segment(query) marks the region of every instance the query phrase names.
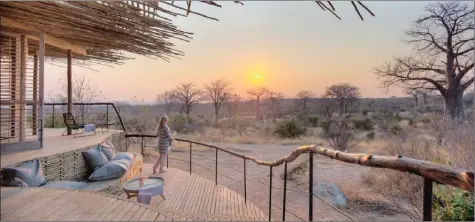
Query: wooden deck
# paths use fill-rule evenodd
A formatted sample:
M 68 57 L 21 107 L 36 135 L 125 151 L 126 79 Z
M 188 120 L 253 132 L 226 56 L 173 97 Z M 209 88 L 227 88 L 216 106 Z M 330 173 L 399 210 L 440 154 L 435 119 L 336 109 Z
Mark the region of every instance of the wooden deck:
M 231 190 L 220 185 L 216 186 L 214 182 L 184 171 L 171 168 L 165 173 L 159 174 L 165 181 L 165 200 L 158 196 L 154 198 L 149 206 L 137 203 L 135 198 L 127 199 L 123 196 L 115 196 L 87 191 L 46 188 L 19 188 L 1 187 L 1 221 L 78 221 L 135 221 L 139 220 L 150 221 L 217 221 L 221 220 L 236 221 L 249 221 L 266 220 L 265 215 L 250 202 L 245 203 L 243 197 Z M 151 165 L 144 164 L 145 175 L 151 173 Z
M 244 197 L 233 191 L 219 184 L 216 186 L 214 182 L 194 174 L 173 168 L 169 168 L 166 173 L 156 174 L 165 180 L 165 184 L 164 189 L 166 200 L 158 197 L 152 200 L 150 207 L 182 215 L 182 219 L 187 219 L 186 215 L 201 216 L 218 220 L 234 220 L 245 221 L 268 220 L 263 212 L 253 204 L 249 202 L 245 202 Z M 152 175 L 152 164 L 143 164 L 143 175 Z M 125 193 L 121 197 L 126 198 Z
M 109 136 L 114 133 L 120 132 L 122 131 L 113 130 L 101 132 L 101 128 L 97 129 L 97 133 L 95 135 L 85 134 L 81 137 L 73 138 L 73 136 L 60 136 L 65 129 L 66 128 L 45 128 L 44 145 L 42 149 L 13 153 L 1 155 L 1 167 L 8 166 L 20 162 L 37 158 L 70 151 L 78 149 L 97 144 L 105 140 Z

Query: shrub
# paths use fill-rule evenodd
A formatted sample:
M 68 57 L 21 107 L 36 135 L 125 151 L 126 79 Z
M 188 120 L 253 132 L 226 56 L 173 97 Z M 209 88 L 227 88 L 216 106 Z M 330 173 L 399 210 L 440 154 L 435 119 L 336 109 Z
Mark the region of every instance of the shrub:
M 320 126 L 324 131 L 324 132 L 328 133 L 330 128 L 331 123 L 332 125 L 332 120 L 330 119 L 325 119 L 319 122 L 321 123 L 319 124 Z
M 308 116 L 307 120 L 308 124 L 312 127 L 317 127 L 319 123 L 319 117 L 317 116 Z
M 392 121 L 389 127 L 389 132 L 395 135 L 397 135 L 401 133 L 403 129 L 400 127 L 398 122 L 393 121 L 393 123 Z
M 274 132 L 282 138 L 295 138 L 305 134 L 306 130 L 302 123 L 294 119 L 289 119 L 291 120 L 285 120 L 279 123 L 277 123 Z
M 185 115 L 181 114 L 177 114 L 179 115 L 174 115 L 169 118 L 169 123 L 168 123 L 171 129 L 177 132 L 183 133 L 187 131 L 188 123 L 188 119 Z
M 313 127 L 317 127 L 319 122 L 319 117 L 317 116 L 311 115 L 307 115 L 309 114 L 301 112 L 297 114 L 297 120 L 299 120 L 299 121 L 307 126 Z
M 374 125 L 371 119 L 367 118 L 365 119 L 353 119 L 352 121 L 357 129 L 367 131 L 373 130 L 374 129 Z
M 347 149 L 352 146 L 355 138 L 354 138 L 351 126 L 350 127 L 349 121 L 345 120 L 338 120 L 336 121 L 331 121 L 327 130 L 324 131 L 324 136 L 332 148 L 343 151 L 349 150 Z
M 418 116 L 414 121 L 417 123 L 421 122 L 422 123 L 425 125 L 426 125 L 430 124 L 432 120 L 431 119 L 430 117 L 424 116 Z
M 450 191 L 450 188 L 445 186 L 436 185 L 434 189 L 434 199 L 435 199 L 433 207 L 434 213 L 434 219 L 440 221 L 474 221 L 474 198 L 473 194 L 457 189 L 453 191 Z
M 373 132 L 370 132 L 366 134 L 366 138 L 370 140 L 374 140 L 375 136 L 375 132 L 371 131 Z
M 44 117 L 44 127 L 47 128 L 65 128 L 66 126 L 64 124 L 63 117 L 58 115 L 54 115 L 54 119 L 52 114 Z M 53 123 L 53 119 L 54 121 L 54 126 Z

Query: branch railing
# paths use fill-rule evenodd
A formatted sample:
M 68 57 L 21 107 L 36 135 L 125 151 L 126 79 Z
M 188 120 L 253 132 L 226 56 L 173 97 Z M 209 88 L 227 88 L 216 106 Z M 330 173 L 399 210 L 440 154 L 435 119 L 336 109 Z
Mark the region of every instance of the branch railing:
M 348 153 L 326 148 L 319 147 L 314 145 L 301 146 L 294 150 L 290 154 L 272 162 L 260 160 L 254 157 L 245 155 L 220 147 L 190 140 L 175 138 L 176 141 L 189 143 L 190 147 L 189 158 L 189 165 L 190 175 L 192 172 L 192 150 L 193 144 L 215 149 L 215 184 L 218 185 L 218 151 L 224 152 L 236 157 L 243 159 L 244 163 L 243 167 L 244 173 L 244 198 L 247 203 L 247 185 L 246 180 L 247 176 L 246 167 L 246 161 L 251 161 L 258 165 L 267 166 L 270 172 L 269 197 L 269 222 L 272 216 L 271 210 L 272 204 L 272 169 L 283 164 L 284 164 L 284 178 L 282 220 L 285 221 L 285 213 L 290 211 L 286 210 L 287 182 L 287 164 L 294 161 L 300 156 L 305 154 L 309 154 L 309 187 L 308 191 L 309 203 L 308 207 L 309 215 L 308 221 L 313 221 L 313 156 L 317 154 L 337 160 L 353 164 L 357 164 L 370 167 L 392 169 L 417 175 L 424 178 L 423 195 L 423 221 L 432 221 L 432 209 L 433 183 L 435 183 L 454 186 L 469 192 L 474 192 L 474 173 L 471 171 L 452 167 L 427 161 L 419 160 L 401 156 L 382 156 L 366 154 Z M 146 146 L 144 138 L 157 138 L 153 135 L 127 134 L 126 138 L 142 138 L 141 149 L 143 154 Z M 168 156 L 167 158 L 167 168 L 168 166 Z
M 76 121 L 82 124 L 86 124 L 88 120 L 85 120 L 85 115 L 91 116 L 92 115 L 99 115 L 105 119 L 100 121 L 106 123 L 103 125 L 109 129 L 109 125 L 115 125 L 119 124 L 120 127 L 125 133 L 126 129 L 120 115 L 114 103 L 106 102 L 97 102 L 95 103 L 73 103 L 72 105 L 80 108 L 79 115 L 75 116 L 74 117 Z M 58 126 L 63 126 L 63 120 L 62 113 L 67 113 L 66 106 L 69 104 L 65 103 L 44 103 L 44 107 L 51 107 L 51 109 L 45 109 L 45 118 L 52 118 L 45 122 L 45 127 L 49 127 L 54 128 Z M 102 107 L 102 109 L 94 111 L 87 111 L 86 113 L 87 107 Z M 114 112 L 118 122 L 110 122 L 114 116 L 113 114 Z M 97 116 L 95 120 L 99 119 Z

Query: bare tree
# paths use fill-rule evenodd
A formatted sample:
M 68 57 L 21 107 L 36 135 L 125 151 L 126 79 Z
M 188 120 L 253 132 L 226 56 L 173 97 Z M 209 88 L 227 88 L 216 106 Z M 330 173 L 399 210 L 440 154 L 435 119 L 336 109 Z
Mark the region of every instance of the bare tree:
M 188 83 L 186 84 L 182 84 L 175 89 L 174 92 L 175 97 L 182 105 L 182 109 L 187 115 L 190 121 L 191 119 L 191 113 L 197 104 L 203 100 L 203 91 L 199 89 L 197 89 L 192 83 Z
M 229 119 L 231 122 L 231 119 L 235 117 L 237 113 L 237 111 L 242 100 L 242 97 L 235 93 L 234 94 L 230 94 L 227 96 L 228 98 L 226 101 L 227 107 L 229 114 Z
M 279 106 L 281 102 L 284 98 L 283 94 L 279 92 L 268 92 L 269 106 L 270 111 L 274 121 L 276 120 L 279 110 Z
M 224 80 L 220 79 L 222 80 L 218 80 L 211 82 L 211 84 L 205 87 L 206 91 L 205 93 L 207 98 L 207 99 L 211 100 L 212 103 L 214 108 L 215 116 L 215 121 L 217 125 L 219 118 L 219 111 L 222 106 L 229 98 L 231 87 L 230 89 L 230 84 Z
M 157 101 L 158 103 L 163 109 L 167 116 L 171 111 L 172 107 L 175 102 L 176 104 L 176 98 L 173 91 L 166 91 L 158 95 L 157 96 Z
M 256 119 L 260 119 L 261 117 L 260 108 L 262 104 L 261 103 L 262 100 L 268 95 L 269 91 L 268 89 L 264 87 L 259 87 L 261 88 L 257 88 L 249 90 L 246 92 L 250 95 L 251 99 L 255 101 L 256 105 Z
M 414 100 L 415 104 L 415 108 L 418 107 L 419 103 L 419 97 L 420 93 L 418 89 L 416 88 L 412 88 L 408 87 L 410 88 L 405 88 L 404 91 L 405 94 L 411 96 Z
M 310 91 L 305 90 L 297 93 L 297 97 L 299 98 L 299 101 L 302 106 L 303 112 L 307 113 L 308 104 L 315 96 L 315 94 L 314 93 Z
M 97 92 L 91 85 L 90 81 L 83 75 L 78 74 L 74 74 L 73 78 L 72 87 L 72 103 L 89 103 L 94 101 L 101 93 L 101 91 Z M 67 89 L 68 89 L 67 83 L 64 79 L 60 79 L 61 88 L 61 92 L 56 95 L 56 99 L 63 103 L 67 103 L 68 99 Z M 89 112 L 90 106 L 84 105 L 79 106 L 73 106 L 73 116 L 81 116 L 81 122 L 84 122 L 84 115 Z M 62 107 L 64 113 L 66 111 L 66 107 Z
M 334 85 L 327 88 L 325 93 L 323 97 L 328 98 L 336 99 L 336 100 L 339 105 L 339 114 L 342 115 L 346 114 L 347 109 L 347 105 L 351 102 L 357 99 L 360 95 L 359 89 L 357 87 L 344 83 L 342 84 Z
M 439 2 L 428 5 L 425 10 L 427 14 L 414 22 L 412 30 L 405 32 L 408 37 L 406 42 L 414 45 L 414 54 L 410 56 L 396 58 L 393 64 L 387 63 L 380 68 L 375 69 L 375 73 L 383 80 L 382 84 L 386 87 L 398 84 L 439 92 L 444 97 L 445 105 L 445 114 L 450 116 L 451 119 L 463 120 L 463 93 L 474 81 L 473 69 L 474 65 L 473 58 L 474 47 L 473 43 L 474 33 L 474 11 L 473 4 L 457 1 L 451 1 L 449 2 Z

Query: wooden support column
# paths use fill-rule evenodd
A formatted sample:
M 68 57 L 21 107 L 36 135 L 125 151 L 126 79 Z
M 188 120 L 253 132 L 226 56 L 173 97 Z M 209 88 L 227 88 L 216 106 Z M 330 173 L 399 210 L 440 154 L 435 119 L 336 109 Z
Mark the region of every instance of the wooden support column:
M 19 127 L 19 140 L 20 142 L 24 141 L 26 133 L 25 131 L 26 121 L 26 102 L 25 104 L 26 96 L 26 86 L 27 64 L 27 59 L 28 53 L 27 40 L 25 35 L 21 35 L 20 40 L 21 43 L 20 48 L 20 82 L 19 80 L 20 88 L 20 99 L 21 103 L 19 106 L 19 121 L 18 119 Z
M 39 134 L 40 146 L 43 147 L 43 142 L 44 118 L 44 68 L 45 46 L 45 34 L 41 32 L 39 40 L 39 52 L 38 65 L 39 71 L 38 69 L 39 81 L 39 118 L 40 132 Z
M 67 66 L 67 96 L 68 100 L 67 111 L 68 113 L 72 113 L 72 51 L 68 49 L 67 54 L 68 59 Z M 67 130 L 67 135 L 71 135 L 72 134 L 72 130 L 70 129 Z

